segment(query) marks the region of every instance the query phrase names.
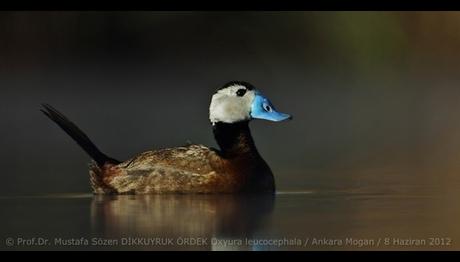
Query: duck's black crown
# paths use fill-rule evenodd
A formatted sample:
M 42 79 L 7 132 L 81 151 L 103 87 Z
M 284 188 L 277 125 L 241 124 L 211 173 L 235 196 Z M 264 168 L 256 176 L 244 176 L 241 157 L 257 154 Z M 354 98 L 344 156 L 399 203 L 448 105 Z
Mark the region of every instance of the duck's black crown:
M 232 86 L 238 85 L 243 86 L 248 90 L 253 90 L 256 88 L 253 85 L 247 82 L 243 81 L 231 81 L 225 84 L 216 91 L 218 91 L 229 87 Z

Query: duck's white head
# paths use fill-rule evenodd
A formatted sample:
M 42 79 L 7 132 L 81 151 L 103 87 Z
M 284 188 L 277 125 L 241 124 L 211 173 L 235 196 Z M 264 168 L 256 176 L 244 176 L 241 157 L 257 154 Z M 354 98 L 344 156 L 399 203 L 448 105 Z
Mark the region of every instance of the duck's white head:
M 276 111 L 272 103 L 249 83 L 240 81 L 233 81 L 226 84 L 218 90 L 212 97 L 212 98 L 209 110 L 209 115 L 211 123 L 214 124 L 218 122 L 229 123 L 233 123 L 255 119 L 263 119 L 277 122 L 293 118 L 289 115 Z

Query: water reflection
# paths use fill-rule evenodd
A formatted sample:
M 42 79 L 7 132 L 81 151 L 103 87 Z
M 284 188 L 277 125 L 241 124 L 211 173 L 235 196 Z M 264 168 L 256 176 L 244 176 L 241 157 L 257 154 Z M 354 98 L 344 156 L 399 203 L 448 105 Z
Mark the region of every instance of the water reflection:
M 30 197 L 0 197 L 0 239 L 13 238 L 15 244 L 11 247 L 0 243 L 0 250 L 189 250 L 395 250 L 460 250 L 460 228 L 458 224 L 460 217 L 460 208 L 457 202 L 460 196 L 459 187 L 443 187 L 441 192 L 434 187 L 412 187 L 393 185 L 380 187 L 364 187 L 332 191 L 316 190 L 305 192 L 281 192 L 274 196 L 192 195 L 101 196 L 68 194 Z M 179 243 L 165 244 L 124 243 L 123 238 L 176 239 L 181 238 L 207 239 L 207 243 Z M 376 243 L 387 239 L 424 240 L 428 243 L 420 246 L 395 243 L 364 245 L 347 244 L 347 238 L 357 242 L 370 240 Z M 19 238 L 26 239 L 42 238 L 50 240 L 50 245 L 19 244 Z M 299 239 L 311 241 L 300 245 L 293 242 L 279 244 L 262 242 L 266 240 L 285 240 Z M 93 239 L 111 239 L 119 242 L 112 245 L 94 244 Z M 89 243 L 71 244 L 72 240 L 85 238 Z M 431 244 L 431 238 L 445 242 Z M 343 244 L 331 244 L 327 241 L 342 241 Z M 314 244 L 313 239 L 327 242 Z M 211 239 L 228 242 L 212 242 Z M 234 240 L 242 240 L 241 244 Z M 250 243 L 244 241 L 249 238 Z
M 251 238 L 256 231 L 261 228 L 273 212 L 275 195 L 263 196 L 249 195 L 245 196 L 225 195 L 138 195 L 104 196 L 100 195 L 93 198 L 91 205 L 91 221 L 93 231 L 102 233 L 107 238 L 117 238 L 125 236 L 155 237 L 172 238 L 176 239 L 181 237 L 194 238 L 208 238 L 208 243 L 197 247 L 205 249 L 212 249 L 213 244 L 211 239 L 218 239 Z M 198 245 L 191 245 L 195 250 Z M 165 249 L 165 246 L 157 248 Z

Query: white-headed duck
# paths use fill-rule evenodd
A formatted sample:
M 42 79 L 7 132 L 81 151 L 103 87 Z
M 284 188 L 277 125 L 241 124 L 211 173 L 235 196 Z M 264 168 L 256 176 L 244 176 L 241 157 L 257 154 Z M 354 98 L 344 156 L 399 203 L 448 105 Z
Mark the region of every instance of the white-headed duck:
M 94 162 L 90 166 L 90 178 L 93 192 L 97 194 L 140 194 L 163 193 L 237 193 L 241 192 L 254 193 L 272 193 L 276 190 L 272 171 L 257 150 L 251 135 L 248 124 L 251 119 L 263 119 L 276 122 L 291 119 L 290 115 L 278 112 L 267 98 L 250 84 L 246 82 L 232 81 L 217 90 L 212 97 L 209 109 L 209 118 L 212 125 L 213 132 L 220 149 L 209 148 L 202 145 L 193 145 L 149 151 L 139 154 L 128 160 L 122 162 L 109 157 L 100 151 L 95 145 L 78 127 L 50 105 L 44 104 L 41 111 L 58 125 L 90 155 Z

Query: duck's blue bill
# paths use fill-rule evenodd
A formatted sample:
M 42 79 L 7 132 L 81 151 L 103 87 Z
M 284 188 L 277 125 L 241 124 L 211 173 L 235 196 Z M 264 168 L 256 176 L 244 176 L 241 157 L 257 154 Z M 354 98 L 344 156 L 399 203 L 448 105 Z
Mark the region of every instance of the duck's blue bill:
M 259 92 L 256 92 L 251 108 L 251 117 L 255 119 L 261 119 L 278 122 L 278 121 L 282 121 L 293 118 L 288 114 L 282 113 L 277 111 L 269 100 Z

